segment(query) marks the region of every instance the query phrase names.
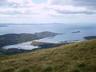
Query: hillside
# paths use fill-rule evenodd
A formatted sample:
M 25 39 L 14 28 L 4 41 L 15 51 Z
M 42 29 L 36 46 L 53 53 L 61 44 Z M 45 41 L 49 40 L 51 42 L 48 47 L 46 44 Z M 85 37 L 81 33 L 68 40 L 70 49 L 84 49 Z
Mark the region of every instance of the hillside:
M 33 52 L 20 54 L 16 55 L 6 56 L 1 56 L 0 59 L 0 72 L 96 72 L 96 40 L 90 40 L 88 41 L 80 42 L 72 44 L 61 46 L 56 48 L 52 48 L 39 50 Z

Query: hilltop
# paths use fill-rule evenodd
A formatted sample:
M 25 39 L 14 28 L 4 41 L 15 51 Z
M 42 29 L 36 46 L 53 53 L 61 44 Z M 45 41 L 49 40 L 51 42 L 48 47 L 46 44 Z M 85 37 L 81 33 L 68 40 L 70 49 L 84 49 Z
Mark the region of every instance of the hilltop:
M 33 52 L 20 54 L 8 56 L 1 56 L 0 59 L 0 72 L 96 72 L 96 40 L 86 40 L 88 41 L 79 42 L 71 44 L 65 45 L 60 46 L 60 47 L 44 49 L 37 50 Z

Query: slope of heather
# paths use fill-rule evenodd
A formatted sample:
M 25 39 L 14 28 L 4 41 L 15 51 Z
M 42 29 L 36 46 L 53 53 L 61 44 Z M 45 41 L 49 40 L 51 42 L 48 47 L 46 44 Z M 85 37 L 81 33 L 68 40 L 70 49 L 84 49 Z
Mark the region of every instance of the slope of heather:
M 96 40 L 87 40 L 89 41 L 77 42 L 79 43 L 70 44 L 54 48 L 50 48 L 48 49 L 38 50 L 33 52 L 20 54 L 8 56 L 1 56 L 0 59 L 0 72 L 96 72 Z

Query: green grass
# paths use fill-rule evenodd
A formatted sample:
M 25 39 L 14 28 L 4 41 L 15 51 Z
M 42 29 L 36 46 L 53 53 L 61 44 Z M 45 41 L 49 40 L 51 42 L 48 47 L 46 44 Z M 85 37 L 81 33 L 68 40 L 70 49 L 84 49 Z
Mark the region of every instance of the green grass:
M 39 50 L 33 52 L 20 54 L 8 56 L 1 56 L 0 59 L 0 72 L 96 72 L 96 40 L 90 40 L 88 41 L 87 41 L 71 44 L 63 46 L 62 46 L 55 48 L 51 48 L 47 49 Z

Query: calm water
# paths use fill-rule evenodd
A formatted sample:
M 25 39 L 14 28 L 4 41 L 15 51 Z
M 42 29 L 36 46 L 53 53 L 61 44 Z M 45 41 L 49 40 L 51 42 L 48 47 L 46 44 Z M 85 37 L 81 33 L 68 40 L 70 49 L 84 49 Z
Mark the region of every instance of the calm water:
M 5 46 L 3 48 L 7 49 L 14 48 L 22 49 L 29 50 L 36 48 L 38 48 L 38 46 L 34 46 L 32 45 L 32 41 L 28 42 L 26 42 L 18 44 Z
M 59 35 L 54 37 L 41 39 L 40 41 L 55 42 L 59 42 L 64 41 L 68 40 L 66 41 L 75 40 L 81 40 L 84 38 L 82 37 L 89 36 L 96 36 L 96 25 L 94 24 L 75 24 L 77 25 L 71 24 L 37 24 L 39 25 L 35 24 L 31 24 L 27 25 L 28 24 L 24 25 L 18 25 L 14 24 L 16 25 L 9 25 L 6 27 L 0 27 L 0 35 L 11 33 L 18 33 L 16 34 L 21 33 L 32 33 L 45 31 L 49 31 L 58 33 L 62 33 L 62 35 Z M 80 33 L 73 33 L 71 32 L 76 32 L 74 31 L 80 31 Z

